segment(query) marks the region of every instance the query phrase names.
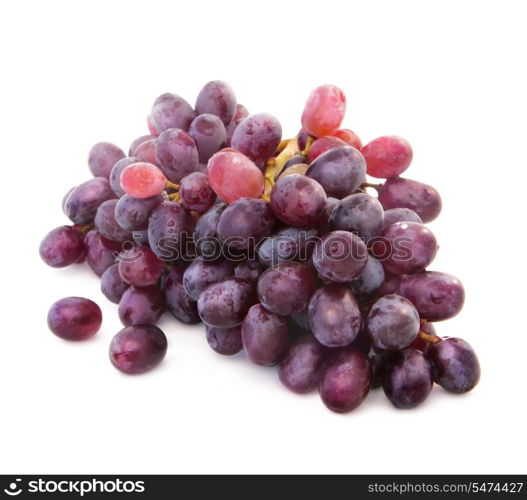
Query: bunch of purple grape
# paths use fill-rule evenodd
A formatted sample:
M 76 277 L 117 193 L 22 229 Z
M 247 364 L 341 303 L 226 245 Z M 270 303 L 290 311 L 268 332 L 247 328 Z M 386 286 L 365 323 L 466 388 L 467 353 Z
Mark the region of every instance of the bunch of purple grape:
M 205 322 L 208 345 L 221 355 L 234 355 L 243 350 L 250 361 L 263 366 L 278 365 L 279 380 L 295 393 L 306 393 L 318 387 L 323 402 L 333 411 L 346 412 L 358 407 L 371 389 L 381 385 L 390 401 L 398 408 L 411 408 L 425 401 L 435 382 L 454 394 L 470 391 L 478 382 L 480 369 L 473 347 L 460 338 L 438 338 L 433 324 L 457 315 L 464 303 L 464 289 L 457 277 L 427 269 L 438 251 L 435 236 L 424 224 L 439 216 L 441 199 L 435 188 L 400 176 L 412 162 L 412 149 L 407 141 L 397 136 L 382 136 L 363 146 L 355 132 L 340 128 L 347 104 L 343 92 L 333 85 L 323 85 L 311 92 L 302 115 L 302 129 L 296 137 L 283 141 L 279 120 L 268 114 L 250 115 L 226 82 L 212 81 L 200 91 L 194 108 L 178 95 L 166 93 L 156 99 L 147 120 L 150 133 L 133 141 L 127 155 L 113 143 L 98 143 L 90 150 L 88 164 L 94 177 L 69 191 L 63 201 L 63 210 L 73 224 L 53 229 L 40 244 L 40 256 L 51 267 L 63 267 L 85 261 L 101 279 L 102 294 L 118 305 L 118 314 L 125 327 L 110 342 L 110 360 L 117 369 L 130 374 L 148 372 L 165 358 L 168 338 L 156 325 L 165 310 L 185 324 Z M 97 333 L 103 320 L 100 308 L 91 300 L 70 296 L 53 304 L 48 316 L 49 328 L 61 338 L 80 341 Z M 386 180 L 381 185 L 368 182 L 365 175 Z

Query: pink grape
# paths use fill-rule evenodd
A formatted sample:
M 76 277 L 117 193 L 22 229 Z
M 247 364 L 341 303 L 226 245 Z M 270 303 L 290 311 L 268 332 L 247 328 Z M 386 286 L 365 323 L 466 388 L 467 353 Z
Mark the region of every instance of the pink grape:
M 126 156 L 124 152 L 117 146 L 111 143 L 105 142 L 99 142 L 92 147 L 89 153 L 88 161 L 88 165 L 94 177 L 103 177 L 108 179 L 111 171 L 115 163 Z
M 225 149 L 212 156 L 208 163 L 207 172 L 209 183 L 216 194 L 226 202 L 231 203 L 241 198 L 247 197 L 252 198 L 258 198 L 264 190 L 264 177 L 260 169 L 248 158 L 242 154 L 232 149 Z
M 323 153 L 335 147 L 340 146 L 345 146 L 349 144 L 337 137 L 333 136 L 324 136 L 314 141 L 309 151 L 308 156 L 308 163 L 310 163 Z
M 338 129 L 334 134 L 334 136 L 342 140 L 351 146 L 359 150 L 363 149 L 362 148 L 362 141 L 356 133 L 349 129 Z
M 158 163 L 155 150 L 156 138 L 151 138 L 141 143 L 134 151 L 134 157 L 138 158 L 139 161 L 155 164 Z
M 339 127 L 345 114 L 346 106 L 346 98 L 342 90 L 335 86 L 331 85 L 322 85 L 312 91 L 306 103 L 302 116 L 302 128 L 309 134 L 316 137 L 321 137 L 327 135 L 333 135 Z
M 384 136 L 376 139 L 365 145 L 361 151 L 366 161 L 367 167 L 367 173 L 373 177 L 380 178 L 389 178 L 398 176 L 408 168 L 412 160 L 413 154 L 411 146 L 405 139 L 395 136 Z
M 165 188 L 167 180 L 162 171 L 156 166 L 150 163 L 140 162 L 128 166 L 121 172 L 121 186 L 125 193 L 136 198 L 147 198 L 155 196 L 161 193 Z

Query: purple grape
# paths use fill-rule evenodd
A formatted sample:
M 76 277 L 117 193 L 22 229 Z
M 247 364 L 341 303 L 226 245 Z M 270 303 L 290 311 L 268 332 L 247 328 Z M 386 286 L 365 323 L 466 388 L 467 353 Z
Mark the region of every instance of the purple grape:
M 428 351 L 427 356 L 432 364 L 434 380 L 446 390 L 455 393 L 463 393 L 472 390 L 478 383 L 480 376 L 480 367 L 478 359 L 474 350 L 467 342 L 459 338 L 447 338 L 442 341 L 431 346 Z
M 232 138 L 237 128 L 243 121 L 243 119 L 234 119 L 227 125 L 226 129 L 227 137 L 226 143 L 226 147 L 231 147 L 231 144 Z
M 261 199 L 255 198 L 241 198 L 230 204 L 221 214 L 217 227 L 217 232 L 219 237 L 229 249 L 242 250 L 248 249 L 258 244 L 261 239 L 272 234 L 276 225 L 276 220 L 273 214 L 269 203 Z
M 161 276 L 165 264 L 157 258 L 150 248 L 146 247 L 138 247 L 122 253 L 119 258 L 119 272 L 123 280 L 131 285 L 138 287 L 144 287 L 156 284 Z
M 148 135 L 144 135 L 137 138 L 132 142 L 130 146 L 128 155 L 129 157 L 133 157 L 135 152 L 139 146 L 145 142 L 156 138 L 156 136 L 149 134 Z
M 146 324 L 134 326 L 129 326 L 123 329 L 115 335 L 111 342 L 109 352 L 111 362 L 115 368 L 124 373 L 129 374 L 139 374 L 144 373 L 154 368 L 165 358 L 167 350 L 167 338 L 163 331 L 154 325 Z
M 140 161 L 140 159 L 136 157 L 131 156 L 123 158 L 117 162 L 116 162 L 111 171 L 109 178 L 111 188 L 117 197 L 121 197 L 125 195 L 125 193 L 121 186 L 120 181 L 121 174 L 124 169 L 131 164 L 136 163 Z
M 327 194 L 329 196 L 341 199 L 355 192 L 365 180 L 366 164 L 364 159 L 360 152 L 351 146 L 340 146 L 331 149 L 320 155 L 316 160 L 311 163 L 310 167 L 306 173 L 307 176 L 319 182 Z
M 236 112 L 236 98 L 233 89 L 225 82 L 217 80 L 209 82 L 203 87 L 198 96 L 196 101 L 195 108 L 198 114 L 210 113 L 219 117 L 225 125 L 229 124 L 233 118 Z
M 340 350 L 326 364 L 323 369 L 319 385 L 319 391 L 323 402 L 330 410 L 341 413 L 351 411 L 360 405 L 366 397 L 370 389 L 372 378 L 371 367 L 367 356 L 359 350 L 348 347 Z
M 395 177 L 387 180 L 381 188 L 379 194 L 379 200 L 386 210 L 396 208 L 407 208 L 417 213 L 424 223 L 430 222 L 438 216 L 442 207 L 442 203 L 441 198 L 437 190 L 430 186 L 413 180 Z
M 281 230 L 266 239 L 259 245 L 257 250 L 259 262 L 267 267 L 274 266 L 284 262 L 293 261 L 306 261 L 310 258 L 317 239 L 317 231 L 313 229 L 309 230 L 289 227 Z
M 423 402 L 428 396 L 433 386 L 431 364 L 419 350 L 408 348 L 395 354 L 389 361 L 384 373 L 383 390 L 390 401 L 396 408 L 407 409 L 414 408 Z
M 389 209 L 384 212 L 384 228 L 388 227 L 392 224 L 398 222 L 409 222 L 422 223 L 422 221 L 418 214 L 411 210 L 407 208 L 392 208 L 394 209 Z
M 158 258 L 165 261 L 175 261 L 184 255 L 182 246 L 190 239 L 193 231 L 191 214 L 181 203 L 165 201 L 151 212 L 148 227 L 148 233 L 149 245 Z
M 229 328 L 237 326 L 241 324 L 250 307 L 255 303 L 255 295 L 253 287 L 249 282 L 236 279 L 230 279 L 210 285 L 200 296 L 198 302 L 198 312 L 203 322 L 208 325 L 219 328 Z
M 201 172 L 193 172 L 182 179 L 180 184 L 179 195 L 182 203 L 189 209 L 200 213 L 204 213 L 212 207 L 216 199 L 216 195 L 210 186 L 206 174 Z
M 233 274 L 233 263 L 227 260 L 207 261 L 197 257 L 184 271 L 182 283 L 186 293 L 190 299 L 197 301 L 204 290 L 210 285 L 230 278 Z
M 355 233 L 367 243 L 375 236 L 379 235 L 383 228 L 383 223 L 384 211 L 382 206 L 376 198 L 364 193 L 359 193 L 350 195 L 342 199 L 335 207 L 331 215 L 330 222 L 336 229 L 348 231 Z
M 52 305 L 49 311 L 47 319 L 48 326 L 53 333 L 62 339 L 78 341 L 87 339 L 97 333 L 102 323 L 102 312 L 98 305 L 94 302 L 88 299 L 80 297 L 68 297 L 59 300 Z
M 124 152 L 120 148 L 113 144 L 106 142 L 99 142 L 92 147 L 89 153 L 88 160 L 88 165 L 94 177 L 103 177 L 107 179 L 109 178 L 111 170 L 117 162 L 126 156 Z
M 319 343 L 313 335 L 304 335 L 293 343 L 290 347 L 286 355 L 280 363 L 278 371 L 279 378 L 283 385 L 292 391 L 299 394 L 303 394 L 311 391 L 318 385 L 320 378 L 320 374 L 324 363 L 329 354 L 329 350 Z
M 61 226 L 54 229 L 47 234 L 41 242 L 39 249 L 40 256 L 45 263 L 50 266 L 56 268 L 62 268 L 78 262 L 80 258 L 84 255 L 84 238 L 81 232 L 70 226 Z
M 123 294 L 119 303 L 118 312 L 121 322 L 126 326 L 148 324 L 153 324 L 158 321 L 164 309 L 164 295 L 157 286 L 140 287 L 130 286 Z
M 115 217 L 115 210 L 118 200 L 112 199 L 102 203 L 97 210 L 94 223 L 97 230 L 102 236 L 110 240 L 119 242 L 132 241 L 132 236 L 131 232 L 122 228 L 118 223 Z
M 222 213 L 227 206 L 225 203 L 218 203 L 199 218 L 193 236 L 197 252 L 202 256 L 208 260 L 220 257 L 221 253 L 221 246 L 217 231 L 218 222 Z
M 183 130 L 174 128 L 169 128 L 160 134 L 155 141 L 155 151 L 157 163 L 170 182 L 178 183 L 187 175 L 198 170 L 199 163 L 198 152 L 194 139 Z
M 297 142 L 299 150 L 302 152 L 304 151 L 307 145 L 307 142 L 309 135 L 305 130 L 301 129 L 297 135 Z
M 196 302 L 190 299 L 185 292 L 183 284 L 183 269 L 179 268 L 174 268 L 165 276 L 162 288 L 165 296 L 166 307 L 173 316 L 182 322 L 188 324 L 195 324 L 201 321 L 198 314 Z
M 322 215 L 326 205 L 327 198 L 323 188 L 318 182 L 303 175 L 297 174 L 292 174 L 278 179 L 271 192 L 271 206 L 274 213 L 277 217 L 287 224 L 295 227 L 308 228 L 314 227 L 318 222 Z
M 272 268 L 267 269 L 259 278 L 257 288 L 259 298 L 261 303 L 270 311 L 282 315 L 292 315 L 300 312 L 305 309 L 316 286 L 314 278 L 309 268 L 306 264 L 295 262 L 288 262 Z
M 360 274 L 350 282 L 350 287 L 356 297 L 361 299 L 365 299 L 375 295 L 379 291 L 383 284 L 385 279 L 385 274 L 383 266 L 380 261 L 369 255 L 368 256 L 366 266 Z
M 150 215 L 153 209 L 160 205 L 164 199 L 162 195 L 158 195 L 153 197 L 140 199 L 127 195 L 123 195 L 118 201 L 115 207 L 115 219 L 121 228 L 128 231 L 139 231 L 147 229 Z
M 313 295 L 309 303 L 309 323 L 312 331 L 317 340 L 323 345 L 329 347 L 344 347 L 352 343 L 355 339 L 360 331 L 362 320 L 358 304 L 350 289 L 342 285 L 327 285 L 317 290 Z
M 280 122 L 272 115 L 265 113 L 260 113 L 248 117 L 241 122 L 234 132 L 231 142 L 231 146 L 245 155 L 258 165 L 262 165 L 265 161 L 274 155 L 282 137 L 282 128 Z
M 89 265 L 98 276 L 101 276 L 115 261 L 116 256 L 122 249 L 121 244 L 104 238 L 96 230 L 92 230 L 85 235 L 84 244 L 86 259 Z
M 377 292 L 377 297 L 381 297 L 390 294 L 398 293 L 399 287 L 403 276 L 389 273 L 390 272 L 385 271 L 385 275 L 384 280 Z
M 115 195 L 111 188 L 110 184 L 106 178 L 96 177 L 81 184 L 72 191 L 65 203 L 65 213 L 74 223 L 82 226 L 90 224 L 94 222 L 95 217 L 98 207 L 105 201 L 115 198 Z
M 317 228 L 319 235 L 322 236 L 334 230 L 334 228 L 331 223 L 331 215 L 333 211 L 339 202 L 338 198 L 328 197 L 322 214 L 318 221 Z
M 397 274 L 413 274 L 424 270 L 433 260 L 437 252 L 438 247 L 436 239 L 432 232 L 422 224 L 411 222 L 398 222 L 391 225 L 383 231 L 382 236 L 383 241 L 382 245 L 387 245 L 382 250 L 388 250 L 388 254 L 382 259 L 383 266 L 392 273 Z M 375 242 L 373 247 L 375 254 L 377 242 Z
M 236 109 L 235 113 L 233 117 L 233 120 L 242 120 L 248 117 L 250 113 L 249 112 L 247 108 L 243 105 L 238 103 L 237 105 L 236 103 Z
M 225 329 L 212 327 L 206 325 L 206 336 L 209 346 L 216 352 L 223 355 L 234 355 L 241 351 L 243 347 L 241 335 L 241 326 L 234 327 Z
M 367 327 L 375 346 L 380 349 L 389 350 L 400 350 L 410 345 L 414 340 L 419 332 L 420 322 L 419 316 L 415 308 L 410 301 L 400 296 L 391 294 L 382 297 L 375 302 L 371 308 L 367 320 Z
M 198 150 L 200 163 L 207 163 L 211 156 L 227 145 L 227 132 L 225 126 L 219 117 L 212 114 L 203 114 L 196 117 L 191 124 L 188 133 L 194 140 Z
M 134 152 L 134 156 L 141 162 L 152 163 L 150 164 L 158 165 L 158 160 L 156 154 L 156 145 L 157 137 L 153 137 L 155 138 L 149 139 L 142 143 L 136 148 Z
M 290 343 L 290 339 L 288 329 L 288 325 L 286 319 L 269 311 L 261 304 L 256 304 L 250 308 L 241 326 L 241 335 L 244 349 L 248 357 L 253 363 L 264 366 L 271 366 L 277 364 L 283 357 L 286 353 Z
M 158 97 L 154 102 L 150 116 L 152 123 L 159 134 L 170 128 L 178 128 L 187 131 L 195 115 L 194 111 L 187 101 L 177 95 L 169 93 L 165 93 Z
M 458 279 L 449 274 L 431 271 L 427 271 L 419 274 L 404 276 L 401 281 L 398 292 L 402 296 L 406 298 L 414 304 L 421 318 L 431 321 L 438 321 L 448 319 L 454 316 L 462 309 L 465 296 L 463 285 Z
M 355 277 L 359 276 L 366 267 L 368 256 L 366 245 L 358 236 L 346 231 L 335 231 L 327 234 L 317 243 L 312 257 L 313 263 L 318 273 L 321 277 L 334 282 L 344 283 L 352 281 Z
M 240 279 L 247 280 L 252 282 L 256 282 L 264 270 L 262 265 L 258 262 L 254 260 L 245 260 L 235 265 L 234 271 L 234 277 Z
M 101 291 L 110 302 L 118 304 L 124 292 L 131 286 L 123 280 L 119 272 L 119 263 L 113 264 L 105 270 L 101 277 Z

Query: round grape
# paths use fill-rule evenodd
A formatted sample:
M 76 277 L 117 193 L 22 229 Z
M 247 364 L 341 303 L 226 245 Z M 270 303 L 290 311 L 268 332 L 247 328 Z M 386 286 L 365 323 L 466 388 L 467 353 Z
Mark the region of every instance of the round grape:
M 80 297 L 68 297 L 59 300 L 52 305 L 49 311 L 47 319 L 48 326 L 53 333 L 59 337 L 66 340 L 84 340 L 92 336 L 99 331 L 102 321 L 102 312 L 98 305 L 94 302 L 88 299 Z
M 118 312 L 121 322 L 126 326 L 134 325 L 153 324 L 158 321 L 164 309 L 164 298 L 163 294 L 159 288 L 155 286 L 141 287 L 130 286 L 123 294 L 119 303 Z
M 106 142 L 99 142 L 92 147 L 89 153 L 88 160 L 88 165 L 94 177 L 103 177 L 107 179 L 109 178 L 111 170 L 117 162 L 126 156 L 124 152 L 120 148 L 113 144 Z
M 125 157 L 118 161 L 114 166 L 111 171 L 109 179 L 110 184 L 111 188 L 117 197 L 122 197 L 125 193 L 121 186 L 121 175 L 123 170 L 130 165 L 141 161 L 136 157 Z
M 180 129 L 167 129 L 159 135 L 155 141 L 155 154 L 160 168 L 169 180 L 174 183 L 178 183 L 187 175 L 197 171 L 199 164 L 198 150 L 194 139 L 184 131 Z
M 152 135 L 157 135 L 170 128 L 178 128 L 187 131 L 195 115 L 191 106 L 182 98 L 174 94 L 166 93 L 158 97 L 154 102 L 150 116 L 150 119 L 153 126 Z
M 65 267 L 75 263 L 84 255 L 84 239 L 82 233 L 70 226 L 60 226 L 49 232 L 40 243 L 39 252 L 42 259 L 46 264 L 52 267 L 59 268 Z
M 335 86 L 331 85 L 323 85 L 314 89 L 311 93 L 306 103 L 301 119 L 303 129 L 309 134 L 316 137 L 320 137 L 334 134 L 339 127 L 343 119 L 346 108 L 346 98 L 342 90 Z
M 307 159 L 309 164 L 315 160 L 315 159 L 325 152 L 336 147 L 341 146 L 345 146 L 348 144 L 337 137 L 331 136 L 324 136 L 314 141 L 309 150 Z
M 128 282 L 123 281 L 119 272 L 119 264 L 115 263 L 108 267 L 101 276 L 101 290 L 104 296 L 112 303 L 118 304 L 123 294 L 130 286 Z
M 127 194 L 135 198 L 149 198 L 160 194 L 165 188 L 167 179 L 161 170 L 156 166 L 150 163 L 139 162 L 128 166 L 122 171 L 120 181 L 123 191 Z
M 65 213 L 74 223 L 82 226 L 90 224 L 94 222 L 95 217 L 98 207 L 105 201 L 116 198 L 107 179 L 99 176 L 77 186 L 69 195 L 65 203 Z
M 183 204 L 189 209 L 200 213 L 204 213 L 212 207 L 216 199 L 216 194 L 209 184 L 207 175 L 201 172 L 194 172 L 184 177 L 181 181 L 179 191 L 179 195 Z
M 217 328 L 206 325 L 206 336 L 209 346 L 216 352 L 223 355 L 234 355 L 241 351 L 243 347 L 241 336 L 241 326 L 223 329 L 221 328 Z
M 195 324 L 201 322 L 197 310 L 197 303 L 189 298 L 186 293 L 183 284 L 183 269 L 179 268 L 174 268 L 164 277 L 163 288 L 167 310 L 176 318 L 180 321 L 187 324 Z
M 233 275 L 233 263 L 227 260 L 207 261 L 197 257 L 184 271 L 182 283 L 186 293 L 190 299 L 197 301 L 204 290 L 212 284 L 225 280 Z
M 199 161 L 202 163 L 207 163 L 211 156 L 227 145 L 227 132 L 225 126 L 219 117 L 212 114 L 203 114 L 196 117 L 191 124 L 188 133 L 195 140 L 199 155 Z
M 349 129 L 338 129 L 334 134 L 334 136 L 342 140 L 349 145 L 360 151 L 362 148 L 362 143 L 360 139 L 356 133 Z
M 218 116 L 226 126 L 232 121 L 236 111 L 236 98 L 233 89 L 225 82 L 219 81 L 212 81 L 207 83 L 200 92 L 197 98 L 195 108 L 198 114 L 209 113 Z
M 367 173 L 373 177 L 380 178 L 389 178 L 398 176 L 408 168 L 412 160 L 413 154 L 411 146 L 405 139 L 395 136 L 384 136 L 376 139 L 365 145 L 361 150 L 367 165 Z

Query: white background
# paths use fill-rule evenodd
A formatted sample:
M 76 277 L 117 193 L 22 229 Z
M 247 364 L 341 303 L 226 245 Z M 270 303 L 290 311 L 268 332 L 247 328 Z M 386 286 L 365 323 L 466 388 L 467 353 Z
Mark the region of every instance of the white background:
M 0 473 L 526 473 L 526 310 L 525 234 L 526 128 L 525 14 L 523 2 L 459 2 L 243 1 L 149 1 L 3 2 L 0 11 L 1 78 L 0 111 L 2 236 L 0 282 L 2 314 L 0 329 Z M 231 359 L 214 354 L 206 344 L 203 326 L 185 327 L 167 315 L 160 324 L 169 337 L 169 354 L 160 368 L 139 378 L 121 375 L 108 363 L 107 350 L 111 338 L 121 327 L 115 309 L 100 293 L 98 279 L 85 267 L 55 271 L 38 259 L 38 243 L 49 229 L 67 222 L 60 209 L 62 195 L 72 186 L 90 177 L 86 162 L 88 149 L 99 140 L 113 141 L 125 149 L 136 136 L 146 133 L 145 118 L 156 95 L 168 91 L 179 93 L 193 103 L 202 85 L 213 78 L 231 82 L 240 101 L 253 112 L 270 111 L 282 121 L 285 136 L 297 133 L 303 104 L 311 88 L 325 82 L 343 87 L 349 102 L 344 125 L 354 129 L 366 143 L 378 135 L 397 134 L 406 137 L 414 147 L 414 161 L 406 176 L 435 185 L 443 195 L 444 211 L 432 225 L 441 249 L 431 268 L 456 274 L 465 284 L 468 299 L 460 316 L 436 327 L 441 335 L 465 337 L 478 351 L 483 370 L 480 385 L 466 396 L 453 396 L 436 387 L 424 405 L 410 412 L 393 409 L 381 391 L 375 391 L 359 409 L 343 416 L 329 412 L 315 394 L 301 397 L 288 392 L 278 383 L 275 370 L 253 366 L 242 356 Z M 46 327 L 46 313 L 52 302 L 67 295 L 88 296 L 103 307 L 104 323 L 95 339 L 82 343 L 67 343 L 53 336 Z

